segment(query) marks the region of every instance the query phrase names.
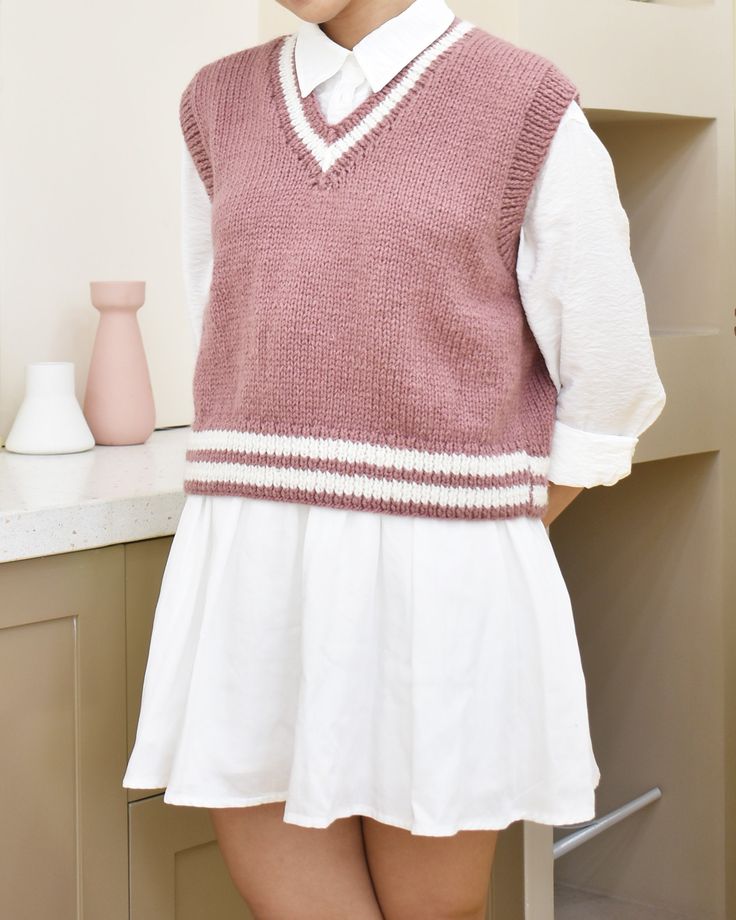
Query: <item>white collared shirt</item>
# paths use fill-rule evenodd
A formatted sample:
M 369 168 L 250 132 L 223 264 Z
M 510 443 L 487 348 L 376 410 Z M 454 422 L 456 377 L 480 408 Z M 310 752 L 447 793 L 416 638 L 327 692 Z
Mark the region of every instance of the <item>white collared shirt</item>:
M 612 159 L 575 101 L 571 103 L 563 116 L 531 194 L 523 224 L 516 267 L 524 311 L 559 394 L 548 476 L 552 482 L 574 486 L 611 485 L 630 473 L 636 442 L 662 411 L 666 396 L 655 365 L 642 288 L 631 256 L 628 217 L 621 204 Z M 372 93 L 379 90 L 449 26 L 455 15 L 444 0 L 415 0 L 407 9 L 378 26 L 349 50 L 333 41 L 317 24 L 300 20 L 295 48 L 297 78 L 302 97 L 313 91 L 327 122 L 339 122 Z M 182 244 L 187 298 L 197 347 L 212 274 L 211 204 L 182 136 Z
M 444 0 L 415 0 L 406 10 L 386 21 L 363 37 L 352 49 L 348 49 L 329 38 L 319 25 L 301 19 L 299 23 L 295 51 L 297 79 L 303 97 L 320 85 L 320 95 L 327 96 L 342 86 L 352 88 L 366 80 L 370 92 L 378 92 L 404 67 L 446 30 L 454 18 L 454 14 Z M 320 84 L 334 77 L 327 90 Z

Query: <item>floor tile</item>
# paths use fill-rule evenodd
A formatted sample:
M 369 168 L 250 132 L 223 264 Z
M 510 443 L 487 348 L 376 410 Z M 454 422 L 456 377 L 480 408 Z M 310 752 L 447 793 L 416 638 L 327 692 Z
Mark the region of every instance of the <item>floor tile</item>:
M 661 908 L 653 907 L 597 894 L 558 883 L 555 886 L 555 920 L 695 920 L 682 914 Z

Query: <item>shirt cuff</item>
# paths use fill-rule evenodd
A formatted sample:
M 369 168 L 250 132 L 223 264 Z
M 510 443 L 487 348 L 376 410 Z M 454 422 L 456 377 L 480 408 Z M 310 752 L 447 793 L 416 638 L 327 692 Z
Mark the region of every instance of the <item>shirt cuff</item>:
M 549 467 L 547 475 L 550 481 L 557 484 L 588 488 L 600 485 L 612 485 L 631 473 L 634 451 L 639 439 L 632 436 L 592 433 L 573 428 L 556 419 L 552 438 Z

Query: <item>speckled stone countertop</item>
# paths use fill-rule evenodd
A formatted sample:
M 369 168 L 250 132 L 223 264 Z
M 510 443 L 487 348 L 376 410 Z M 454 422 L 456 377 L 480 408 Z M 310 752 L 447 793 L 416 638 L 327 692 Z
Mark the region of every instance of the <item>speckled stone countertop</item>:
M 174 534 L 184 502 L 183 479 L 186 445 L 190 426 L 155 430 L 144 444 L 118 447 L 96 445 L 93 449 L 79 453 L 46 455 L 16 454 L 0 448 L 0 562 L 55 554 Z

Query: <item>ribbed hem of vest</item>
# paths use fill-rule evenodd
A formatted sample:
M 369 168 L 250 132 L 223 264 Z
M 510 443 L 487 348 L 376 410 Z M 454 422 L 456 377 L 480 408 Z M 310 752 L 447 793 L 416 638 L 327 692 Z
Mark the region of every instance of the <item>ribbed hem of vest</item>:
M 274 434 L 224 429 L 192 430 L 187 450 L 184 477 L 184 493 L 238 496 L 307 503 L 339 508 L 446 518 L 484 519 L 543 516 L 547 508 L 549 456 L 518 449 L 479 454 L 429 451 L 340 438 Z

